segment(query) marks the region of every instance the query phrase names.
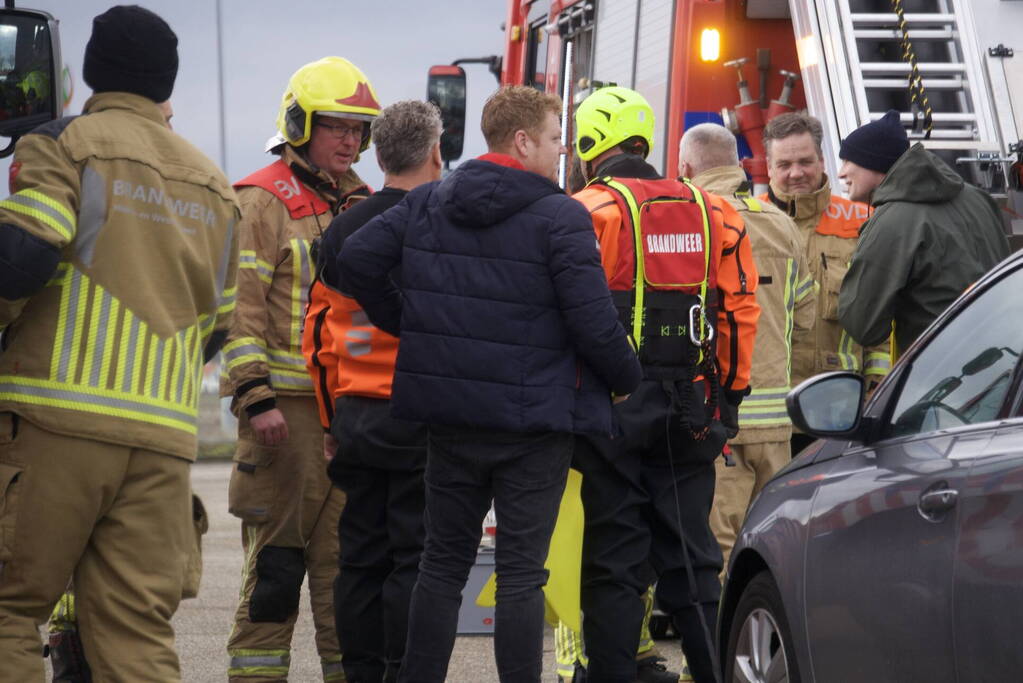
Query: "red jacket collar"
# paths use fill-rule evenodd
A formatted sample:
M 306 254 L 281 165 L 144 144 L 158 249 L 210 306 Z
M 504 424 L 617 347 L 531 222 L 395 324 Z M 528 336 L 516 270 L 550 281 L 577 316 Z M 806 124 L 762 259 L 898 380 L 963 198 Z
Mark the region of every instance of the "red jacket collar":
M 509 155 L 498 153 L 487 153 L 478 157 L 478 160 L 489 162 L 498 165 L 513 168 L 520 170 L 526 170 L 524 166 L 517 160 Z

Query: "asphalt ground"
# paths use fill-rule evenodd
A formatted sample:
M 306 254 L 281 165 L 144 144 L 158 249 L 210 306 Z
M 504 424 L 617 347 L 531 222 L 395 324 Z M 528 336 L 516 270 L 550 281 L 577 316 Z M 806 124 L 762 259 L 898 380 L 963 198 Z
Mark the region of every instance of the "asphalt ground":
M 210 529 L 203 539 L 203 577 L 198 597 L 183 601 L 173 620 L 184 683 L 221 683 L 225 681 L 228 661 L 225 644 L 232 626 L 241 580 L 242 552 L 239 521 L 227 512 L 227 494 L 231 465 L 229 461 L 199 462 L 192 469 L 193 490 L 202 498 L 210 519 Z M 447 680 L 454 683 L 485 683 L 498 681 L 491 636 L 458 636 L 450 663 Z M 320 664 L 314 645 L 314 634 L 307 594 L 303 591 L 302 603 L 292 642 L 290 681 L 294 683 L 315 683 L 321 680 Z M 558 682 L 555 666 L 553 632 L 548 626 L 545 634 L 543 683 Z M 678 645 L 673 641 L 659 641 L 659 648 L 673 670 L 678 671 L 680 656 Z

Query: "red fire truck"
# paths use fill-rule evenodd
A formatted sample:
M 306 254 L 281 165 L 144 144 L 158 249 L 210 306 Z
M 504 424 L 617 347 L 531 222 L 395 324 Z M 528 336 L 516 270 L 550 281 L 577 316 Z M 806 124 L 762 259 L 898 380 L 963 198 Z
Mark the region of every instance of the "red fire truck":
M 1015 57 L 1011 42 L 1019 40 L 1011 27 L 1023 25 L 1023 2 L 980 0 L 507 0 L 504 55 L 457 62 L 431 70 L 430 97 L 445 108 L 448 143 L 457 138 L 464 115 L 451 117 L 448 104 L 464 93 L 464 73 L 458 65 L 467 61 L 487 62 L 502 84 L 525 84 L 564 96 L 573 107 L 601 84 L 612 83 L 637 89 L 649 100 L 657 116 L 656 141 L 649 160 L 669 176 L 676 172 L 678 141 L 687 127 L 707 120 L 726 124 L 739 136 L 740 155 L 755 184 L 768 182 L 760 130 L 777 113 L 803 107 L 822 121 L 825 131 L 824 150 L 829 176 L 836 177 L 838 142 L 853 129 L 896 108 L 909 134 L 958 168 L 969 180 L 1002 197 L 1020 181 L 1013 168 L 1023 131 L 1023 55 Z M 458 158 L 461 141 L 456 148 L 446 144 L 446 159 Z

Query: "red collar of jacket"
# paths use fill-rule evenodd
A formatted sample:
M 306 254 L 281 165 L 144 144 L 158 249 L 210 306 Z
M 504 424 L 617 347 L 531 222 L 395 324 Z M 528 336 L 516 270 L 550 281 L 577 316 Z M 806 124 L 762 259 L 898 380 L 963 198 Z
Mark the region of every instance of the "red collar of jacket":
M 478 160 L 484 161 L 507 167 L 514 168 L 520 170 L 526 170 L 524 166 L 516 159 L 508 155 L 500 153 L 488 153 L 478 157 Z

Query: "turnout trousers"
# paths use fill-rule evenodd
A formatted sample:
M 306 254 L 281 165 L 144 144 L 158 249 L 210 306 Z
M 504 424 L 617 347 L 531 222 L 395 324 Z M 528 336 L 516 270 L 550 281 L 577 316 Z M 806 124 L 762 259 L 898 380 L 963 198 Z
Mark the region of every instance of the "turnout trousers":
M 320 425 L 314 397 L 277 396 L 277 405 L 288 424 L 289 440 L 274 448 L 258 445 L 248 420 L 243 416 L 239 423 L 239 438 L 229 490 L 229 510 L 242 520 L 241 533 L 244 552 L 241 592 L 234 625 L 227 647 L 230 658 L 229 681 L 241 683 L 265 683 L 287 681 L 292 634 L 298 611 L 302 583 L 306 577 L 316 635 L 315 642 L 321 661 L 324 681 L 344 681 L 333 613 L 333 584 L 337 569 L 338 543 L 336 525 L 344 504 L 344 493 L 330 484 L 323 455 L 323 429 Z
M 728 560 L 750 503 L 775 473 L 790 460 L 790 441 L 738 444 L 729 445 L 735 462 L 735 467 L 726 467 L 723 458 L 716 461 L 716 481 L 714 499 L 709 522 L 723 554 L 723 567 L 727 567 Z
M 0 680 L 21 683 L 44 682 L 44 666 L 38 628 L 48 617 L 72 578 L 78 590 L 79 629 L 84 652 L 95 681 L 120 683 L 181 681 L 171 620 L 181 600 L 187 550 L 193 539 L 188 460 L 150 451 L 48 432 L 11 413 L 0 413 Z
M 714 637 L 720 586 L 721 553 L 708 522 L 714 491 L 714 462 L 724 443 L 724 429 L 715 421 L 706 439 L 697 442 L 681 424 L 668 388 L 660 381 L 644 380 L 627 401 L 615 405 L 615 413 L 624 434 L 614 439 L 582 435 L 576 441 L 573 465 L 583 473 L 582 498 L 585 511 L 581 597 L 586 655 L 589 660 L 586 679 L 592 683 L 622 683 L 636 678 L 636 656 L 644 613 L 643 595 L 655 580 L 658 606 L 672 619 L 696 683 L 714 682 L 710 640 Z M 695 583 L 693 591 L 682 546 L 684 538 Z
M 332 481 L 346 493 L 346 503 L 337 526 L 340 541 L 339 570 L 334 587 L 334 611 L 338 636 L 344 647 L 342 661 L 347 683 L 394 683 L 405 651 L 410 596 L 416 580 L 424 537 L 424 472 L 426 464 L 426 425 L 391 418 L 389 400 L 344 395 L 337 400 L 332 430 L 340 448 L 327 470 Z

